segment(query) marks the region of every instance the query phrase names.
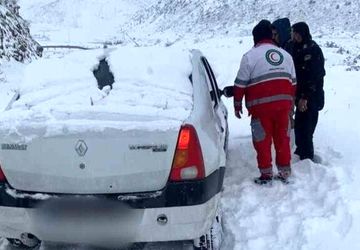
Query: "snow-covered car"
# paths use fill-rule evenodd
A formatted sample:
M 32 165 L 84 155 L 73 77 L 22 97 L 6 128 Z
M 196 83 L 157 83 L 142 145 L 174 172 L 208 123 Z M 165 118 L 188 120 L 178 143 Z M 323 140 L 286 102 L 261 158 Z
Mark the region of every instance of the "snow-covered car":
M 34 247 L 43 241 L 116 245 L 122 242 L 154 242 L 192 240 L 195 249 L 218 249 L 222 236 L 219 202 L 225 172 L 228 131 L 226 110 L 213 72 L 207 60 L 200 51 L 171 48 L 119 48 L 111 50 L 99 50 L 75 52 L 56 58 L 45 58 L 29 64 L 18 78 L 19 83 L 16 93 L 0 116 L 0 236 L 6 237 L 12 244 L 30 247 Z

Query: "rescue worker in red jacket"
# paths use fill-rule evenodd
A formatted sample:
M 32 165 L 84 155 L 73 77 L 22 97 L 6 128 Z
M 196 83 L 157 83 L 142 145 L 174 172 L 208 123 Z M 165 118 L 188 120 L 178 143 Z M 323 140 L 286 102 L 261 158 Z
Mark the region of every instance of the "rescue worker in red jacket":
M 234 85 L 234 107 L 236 117 L 240 119 L 242 112 L 242 100 L 245 96 L 245 104 L 251 118 L 251 125 L 253 144 L 257 153 L 257 159 L 258 165 L 261 175 L 253 181 L 257 184 L 266 184 L 270 182 L 274 179 L 272 167 L 271 146 L 273 140 L 276 153 L 276 162 L 278 173 L 275 178 L 288 184 L 288 178 L 291 173 L 291 165 L 290 138 L 289 113 L 292 108 L 296 87 L 296 76 L 293 61 L 291 55 L 284 50 L 275 45 L 272 40 L 272 34 L 271 23 L 266 20 L 261 20 L 254 28 L 252 32 L 255 46 L 243 55 L 240 66 Z

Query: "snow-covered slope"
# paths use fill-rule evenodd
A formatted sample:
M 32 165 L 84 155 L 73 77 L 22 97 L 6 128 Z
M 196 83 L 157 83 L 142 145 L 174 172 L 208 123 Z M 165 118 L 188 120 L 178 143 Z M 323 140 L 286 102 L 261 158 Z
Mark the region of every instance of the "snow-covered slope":
M 325 35 L 330 32 L 355 31 L 360 32 L 360 2 L 356 0 L 339 1 L 335 0 L 320 1 L 314 0 L 305 1 L 301 0 L 265 0 L 261 1 L 255 0 L 178 0 L 174 1 L 164 0 L 155 1 L 107 0 L 102 1 L 90 0 L 80 0 L 74 1 L 60 0 L 56 1 L 50 0 L 20 0 L 21 7 L 20 11 L 31 23 L 32 30 L 36 33 L 36 37 L 44 44 L 51 42 L 69 43 L 78 44 L 86 42 L 98 42 L 109 41 L 115 43 L 126 43 L 135 39 L 150 40 L 154 43 L 165 36 L 172 34 L 171 40 L 188 37 L 218 36 L 239 36 L 239 34 L 248 34 L 254 23 L 262 19 L 274 20 L 280 17 L 289 17 L 291 22 L 306 21 L 310 24 L 310 28 L 320 34 Z
M 240 29 L 246 28 L 248 24 L 252 24 L 262 19 L 266 19 L 273 20 L 280 17 L 289 17 L 292 22 L 301 21 L 308 21 L 314 29 L 325 31 L 330 28 L 359 31 L 359 22 L 360 4 L 358 0 L 338 1 L 334 0 L 320 1 L 312 0 L 308 1 L 298 0 L 286 1 L 288 0 L 246 0 L 242 1 L 230 0 L 200 0 L 196 1 L 188 0 L 180 0 L 176 1 L 160 0 L 146 9 L 138 12 L 136 16 L 140 23 L 145 27 L 150 24 L 155 27 L 155 30 L 162 31 L 170 29 L 174 29 L 181 33 L 186 32 L 214 32 L 218 34 L 230 33 Z
M 32 38 L 29 31 L 28 24 L 24 19 L 22 19 L 18 12 L 17 0 L 0 0 L 0 84 L 2 84 L 0 94 L 0 111 L 10 101 L 13 96 L 12 88 L 8 82 L 7 84 L 7 75 L 3 72 L 9 65 L 7 63 L 13 59 L 20 62 L 28 62 L 35 58 L 39 57 L 42 53 L 42 49 L 38 43 Z M 8 85 L 5 89 L 4 85 Z
M 36 41 L 31 37 L 29 32 L 28 23 L 20 17 L 17 11 L 16 7 L 7 5 L 9 1 L 2 0 L 0 3 L 0 62 L 5 59 L 8 60 L 12 58 L 18 61 L 29 61 L 30 59 L 41 55 L 41 49 Z
M 52 43 L 79 44 L 87 42 L 91 42 L 95 43 L 105 41 L 111 41 L 117 43 L 121 43 L 127 38 L 124 32 L 125 28 L 124 26 L 139 9 L 147 8 L 149 4 L 148 1 L 142 0 L 138 1 L 126 0 L 78 0 L 74 1 L 62 0 L 52 1 L 54 0 L 19 0 L 21 7 L 20 13 L 30 21 L 32 31 L 37 34 L 34 36 L 45 45 L 50 42 Z

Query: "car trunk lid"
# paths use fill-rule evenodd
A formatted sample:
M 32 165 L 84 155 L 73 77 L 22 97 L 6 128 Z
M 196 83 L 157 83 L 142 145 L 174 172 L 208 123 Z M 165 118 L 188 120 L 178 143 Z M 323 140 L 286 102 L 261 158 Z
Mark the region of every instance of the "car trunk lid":
M 131 130 L 125 131 L 109 129 L 99 133 L 95 132 L 75 135 L 37 138 L 28 143 L 14 143 L 14 141 L 6 140 L 2 143 L 1 156 L 1 166 L 10 185 L 14 188 L 19 190 L 37 192 L 83 194 L 120 193 L 142 192 L 159 190 L 164 187 L 168 179 L 172 163 L 178 135 L 178 129 L 162 131 L 151 131 Z

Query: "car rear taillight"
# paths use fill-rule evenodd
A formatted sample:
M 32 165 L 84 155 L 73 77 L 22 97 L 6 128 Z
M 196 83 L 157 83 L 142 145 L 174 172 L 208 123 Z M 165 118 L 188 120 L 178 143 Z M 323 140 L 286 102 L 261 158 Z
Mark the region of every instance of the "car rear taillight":
M 198 137 L 196 131 L 194 127 L 190 125 L 185 125 L 181 127 L 179 135 L 176 149 L 170 175 L 170 180 L 175 181 L 190 180 L 201 179 L 205 177 L 205 173 L 203 157 L 201 148 Z
M 2 169 L 0 164 L 0 183 L 3 182 L 7 181 L 6 180 L 5 174 L 4 174 L 2 170 Z

